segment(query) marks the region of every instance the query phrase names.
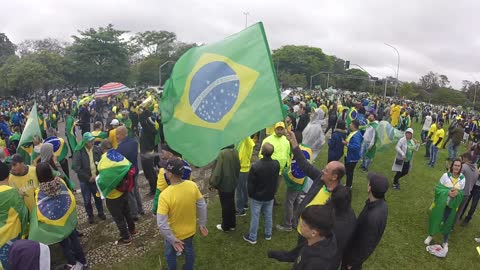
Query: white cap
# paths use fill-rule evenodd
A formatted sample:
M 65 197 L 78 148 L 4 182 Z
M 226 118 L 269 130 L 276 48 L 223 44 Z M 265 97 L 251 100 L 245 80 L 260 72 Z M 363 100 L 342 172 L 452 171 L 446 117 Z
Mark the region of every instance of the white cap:
M 120 124 L 118 120 L 117 119 L 113 119 L 110 124 L 110 125 L 115 126 L 119 126 Z
M 408 132 L 412 134 L 413 136 L 413 129 L 411 128 L 407 128 L 405 132 Z

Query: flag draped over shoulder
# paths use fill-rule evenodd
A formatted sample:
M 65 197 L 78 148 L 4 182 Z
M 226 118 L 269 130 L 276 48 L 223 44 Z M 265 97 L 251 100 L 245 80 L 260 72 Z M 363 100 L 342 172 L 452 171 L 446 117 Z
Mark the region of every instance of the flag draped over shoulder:
M 428 231 L 429 235 L 434 235 L 438 233 L 448 234 L 451 230 L 453 225 L 458 208 L 462 202 L 463 198 L 463 190 L 458 190 L 458 195 L 454 198 L 450 198 L 448 205 L 452 210 L 446 221 L 443 221 L 445 209 L 447 207 L 448 193 L 451 189 L 445 186 L 438 182 L 435 189 L 435 194 L 434 203 L 432 204 L 429 222 L 429 227 Z
M 110 149 L 109 151 L 103 154 L 101 159 L 98 164 L 97 168 L 100 174 L 97 176 L 96 183 L 99 191 L 102 198 L 104 198 L 113 190 L 118 186 L 131 167 L 131 162 L 127 160 L 124 156 L 114 149 Z
M 182 154 L 185 159 L 197 166 L 203 166 L 215 159 L 222 148 L 235 143 L 252 134 L 283 119 L 282 104 L 276 76 L 272 64 L 270 52 L 262 23 L 258 23 L 219 42 L 193 48 L 188 51 L 176 62 L 170 78 L 166 83 L 160 107 L 166 140 L 171 148 Z
M 68 116 L 66 119 L 65 133 L 67 138 L 67 140 L 70 146 L 72 151 L 76 148 L 77 144 L 77 142 L 76 138 L 74 134 L 74 130 L 75 126 L 74 122 L 75 122 L 73 117 L 72 116 Z
M 30 219 L 30 230 L 28 239 L 40 242 L 47 245 L 58 243 L 70 235 L 77 226 L 77 218 L 76 203 L 73 194 L 62 180 L 61 191 L 59 195 L 55 197 L 49 197 L 41 191 L 37 189 L 35 196 L 35 207 L 32 211 Z
M 17 190 L 7 185 L 0 185 L 0 265 L 6 266 L 9 251 L 14 241 L 16 240 L 25 238 L 28 232 L 28 211 L 23 201 L 19 195 Z
M 44 143 L 49 143 L 53 145 L 53 147 L 54 155 L 57 156 L 57 160 L 60 162 L 64 160 L 66 157 L 68 153 L 68 149 L 64 142 L 63 138 L 53 136 L 44 140 Z
M 21 155 L 24 159 L 24 163 L 28 165 L 31 164 L 31 155 L 33 151 L 33 137 L 37 134 L 40 138 L 42 137 L 41 130 L 39 124 L 37 109 L 37 105 L 35 102 L 29 114 L 23 131 L 18 144 L 17 153 Z

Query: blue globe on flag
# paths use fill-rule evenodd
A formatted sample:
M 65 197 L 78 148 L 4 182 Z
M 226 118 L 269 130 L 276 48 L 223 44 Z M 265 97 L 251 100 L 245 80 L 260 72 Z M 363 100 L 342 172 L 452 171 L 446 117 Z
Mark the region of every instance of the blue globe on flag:
M 239 78 L 236 73 L 227 63 L 219 61 L 213 61 L 202 66 L 193 76 L 191 82 L 189 94 L 189 102 L 193 112 L 201 119 L 210 123 L 218 123 L 227 113 L 231 111 L 239 95 L 240 83 Z

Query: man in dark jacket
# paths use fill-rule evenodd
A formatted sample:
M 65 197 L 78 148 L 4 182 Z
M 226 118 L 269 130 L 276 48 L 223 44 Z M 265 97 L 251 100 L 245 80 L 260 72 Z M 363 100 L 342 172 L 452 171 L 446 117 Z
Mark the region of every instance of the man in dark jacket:
M 303 222 L 301 226 L 301 233 L 306 239 L 306 244 L 301 249 L 299 254 L 294 263 L 292 270 L 328 270 L 332 268 L 333 263 L 333 259 L 337 251 L 337 246 L 335 236 L 332 231 L 333 225 L 335 220 L 332 206 L 322 205 L 313 205 L 306 208 L 301 214 Z
M 341 120 L 339 120 L 337 124 L 337 128 L 333 131 L 332 135 L 328 142 L 328 162 L 333 161 L 338 161 L 344 154 L 344 146 L 342 142 L 346 139 L 347 133 L 345 121 Z
M 362 265 L 374 251 L 381 239 L 387 224 L 388 209 L 384 198 L 389 186 L 389 181 L 385 176 L 374 173 L 370 173 L 366 176 L 369 181 L 368 192 L 368 197 L 365 206 L 359 216 L 358 216 L 356 228 L 351 240 L 345 252 L 342 264 L 342 269 L 349 269 L 353 270 L 362 269 Z
M 140 123 L 142 127 L 142 131 L 140 137 L 140 142 L 141 162 L 142 168 L 144 172 L 145 177 L 148 181 L 150 189 L 150 195 L 154 197 L 156 190 L 156 173 L 154 167 L 154 156 L 152 155 L 154 151 L 155 139 L 156 134 L 155 123 L 152 112 L 148 110 L 144 110 L 139 117 Z
M 234 199 L 235 189 L 236 188 L 240 171 L 240 163 L 238 151 L 232 145 L 222 149 L 216 161 L 210 180 L 210 187 L 218 190 L 222 211 L 222 223 L 216 225 L 217 229 L 226 232 L 234 230 L 236 226 L 236 211 Z
M 96 146 L 94 144 L 95 137 L 89 132 L 85 132 L 82 137 L 82 141 L 77 147 L 73 157 L 73 169 L 77 174 L 80 183 L 81 191 L 83 197 L 85 210 L 88 216 L 89 223 L 93 225 L 94 221 L 93 208 L 91 202 L 92 196 L 93 196 L 98 214 L 98 217 L 104 221 L 106 219 L 101 198 L 95 195 L 98 191 L 95 181 L 98 172 L 96 167 L 102 155 L 101 150 Z
M 135 183 L 134 187 L 131 192 L 128 192 L 128 200 L 131 213 L 134 220 L 138 220 L 138 215 L 140 214 L 144 215 L 145 213 L 143 209 L 141 198 L 138 187 L 138 144 L 136 140 L 128 136 L 128 129 L 124 126 L 120 126 L 116 128 L 116 137 L 118 144 L 117 151 L 129 160 L 132 164 L 135 169 Z
M 247 182 L 248 192 L 250 199 L 251 218 L 249 234 L 243 236 L 244 240 L 252 244 L 256 244 L 260 212 L 263 213 L 265 217 L 265 240 L 271 240 L 272 232 L 272 216 L 274 195 L 277 188 L 277 181 L 280 168 L 279 162 L 271 158 L 275 148 L 269 143 L 264 143 L 261 150 L 264 157 L 252 165 L 250 169 Z
M 91 113 L 88 107 L 88 103 L 85 103 L 79 110 L 79 120 L 78 124 L 80 127 L 82 135 L 87 132 L 90 132 L 90 123 Z
M 310 120 L 309 116 L 307 112 L 307 107 L 301 104 L 297 113 L 298 114 L 298 118 L 295 130 L 295 134 L 297 141 L 301 142 L 303 137 L 302 135 L 303 131 L 306 127 L 308 124 Z
M 299 147 L 294 132 L 288 132 L 287 137 L 290 142 L 295 161 L 296 160 L 299 167 L 305 174 L 313 180 L 312 185 L 294 215 L 294 219 L 298 220 L 297 232 L 299 233 L 298 237 L 297 246 L 293 249 L 289 251 L 268 251 L 268 257 L 276 259 L 283 262 L 294 262 L 298 255 L 300 250 L 306 242 L 305 238 L 300 234 L 301 222 L 300 215 L 307 206 L 316 205 L 325 205 L 337 187 L 340 183 L 341 179 L 345 174 L 345 168 L 343 164 L 337 161 L 333 161 L 327 164 L 323 170 L 321 171 L 307 161 Z

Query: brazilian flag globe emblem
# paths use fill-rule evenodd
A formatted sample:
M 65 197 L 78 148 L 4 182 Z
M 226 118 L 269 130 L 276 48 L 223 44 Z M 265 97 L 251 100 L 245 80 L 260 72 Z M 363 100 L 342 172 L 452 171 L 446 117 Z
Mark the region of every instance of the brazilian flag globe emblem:
M 277 80 L 271 59 L 270 51 L 262 23 L 258 23 L 221 41 L 214 43 L 190 49 L 176 62 L 169 80 L 165 83 L 164 92 L 160 103 L 160 107 L 166 140 L 170 147 L 180 153 L 189 162 L 197 166 L 204 166 L 214 160 L 223 147 L 234 144 L 266 127 L 270 126 L 283 119 L 282 104 Z

